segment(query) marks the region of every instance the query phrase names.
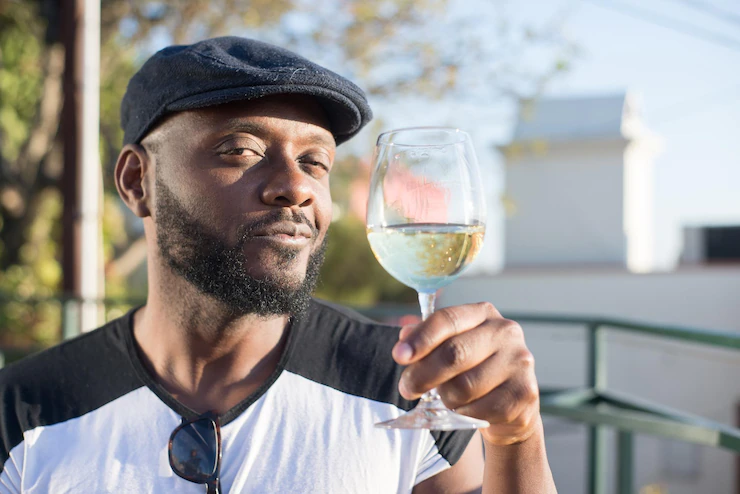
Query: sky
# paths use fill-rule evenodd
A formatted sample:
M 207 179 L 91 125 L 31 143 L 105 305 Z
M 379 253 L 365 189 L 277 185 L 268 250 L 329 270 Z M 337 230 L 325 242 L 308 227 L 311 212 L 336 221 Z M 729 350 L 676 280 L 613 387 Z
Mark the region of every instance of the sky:
M 579 54 L 571 58 L 569 70 L 553 79 L 544 92 L 545 96 L 568 96 L 610 94 L 627 91 L 639 97 L 644 123 L 661 141 L 661 151 L 654 162 L 654 232 L 656 269 L 669 269 L 674 266 L 681 247 L 681 230 L 684 225 L 740 224 L 740 3 L 736 0 L 655 0 L 648 2 L 633 0 L 525 0 L 496 3 L 509 21 L 519 25 L 541 25 L 560 17 L 563 32 L 579 49 Z M 480 164 L 497 171 L 488 178 L 495 188 L 501 188 L 501 156 L 490 151 L 494 145 L 507 143 L 515 122 L 511 108 L 483 108 L 451 101 L 420 111 L 410 101 L 406 110 L 391 112 L 387 107 L 376 113 L 397 115 L 386 123 L 390 126 L 399 126 L 441 123 L 464 127 L 476 138 Z M 491 1 L 461 2 L 484 19 Z M 494 204 L 489 220 L 501 221 L 501 207 Z

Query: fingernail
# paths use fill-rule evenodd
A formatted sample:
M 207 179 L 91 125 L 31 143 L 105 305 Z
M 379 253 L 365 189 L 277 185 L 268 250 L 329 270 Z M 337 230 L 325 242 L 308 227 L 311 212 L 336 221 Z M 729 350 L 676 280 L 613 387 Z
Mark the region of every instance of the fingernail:
M 393 351 L 394 356 L 397 361 L 408 361 L 413 355 L 413 349 L 409 344 L 404 342 L 399 342 L 401 343 L 396 344 Z

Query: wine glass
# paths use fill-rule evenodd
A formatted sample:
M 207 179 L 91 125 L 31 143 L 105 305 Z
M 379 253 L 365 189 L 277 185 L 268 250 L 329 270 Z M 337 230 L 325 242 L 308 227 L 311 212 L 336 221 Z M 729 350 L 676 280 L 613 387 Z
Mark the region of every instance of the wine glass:
M 449 284 L 474 260 L 482 245 L 485 229 L 485 203 L 476 156 L 469 136 L 459 129 L 440 127 L 419 127 L 393 130 L 380 134 L 376 144 L 367 211 L 367 235 L 374 255 L 385 270 L 399 281 L 417 291 L 423 320 L 433 312 L 437 290 Z M 432 389 L 424 394 L 415 408 L 394 420 L 378 423 L 376 427 L 391 428 L 449 430 L 488 427 L 487 422 L 455 413 L 445 406 L 436 390 Z

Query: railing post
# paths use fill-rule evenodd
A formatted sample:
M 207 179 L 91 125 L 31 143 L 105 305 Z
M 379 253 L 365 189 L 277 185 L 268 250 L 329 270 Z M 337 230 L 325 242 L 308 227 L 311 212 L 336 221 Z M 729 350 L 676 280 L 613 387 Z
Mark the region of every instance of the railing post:
M 619 431 L 617 437 L 618 459 L 617 469 L 618 481 L 617 490 L 618 494 L 633 494 L 634 483 L 633 474 L 633 434 L 628 431 Z
M 588 443 L 588 462 L 589 466 L 588 477 L 588 486 L 587 493 L 592 494 L 606 494 L 607 490 L 606 478 L 607 470 L 606 427 L 598 426 L 589 426 Z M 598 392 L 606 389 L 607 379 L 606 340 L 606 330 L 597 323 L 588 326 L 588 386 Z
M 607 385 L 607 371 L 606 348 L 606 329 L 597 322 L 588 326 L 589 334 L 589 364 L 588 368 L 589 376 L 588 386 L 598 391 L 602 391 L 606 389 Z
M 736 455 L 735 472 L 735 488 L 736 494 L 740 494 L 740 454 Z M 736 405 L 736 424 L 735 422 L 736 427 L 740 428 L 740 401 L 738 401 Z

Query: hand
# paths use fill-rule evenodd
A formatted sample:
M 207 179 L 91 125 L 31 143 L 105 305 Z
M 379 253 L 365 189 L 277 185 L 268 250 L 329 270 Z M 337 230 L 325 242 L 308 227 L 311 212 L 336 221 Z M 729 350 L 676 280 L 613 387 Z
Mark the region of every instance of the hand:
M 490 302 L 439 309 L 422 323 L 403 327 L 393 351 L 394 361 L 406 366 L 399 383 L 399 391 L 406 399 L 416 399 L 431 388 L 436 387 L 444 403 L 459 413 L 488 421 L 491 426 L 481 430 L 484 440 L 493 445 L 507 445 L 521 443 L 542 428 L 539 410 L 539 391 L 534 372 L 534 358 L 525 343 L 522 329 L 516 322 L 504 319 Z

